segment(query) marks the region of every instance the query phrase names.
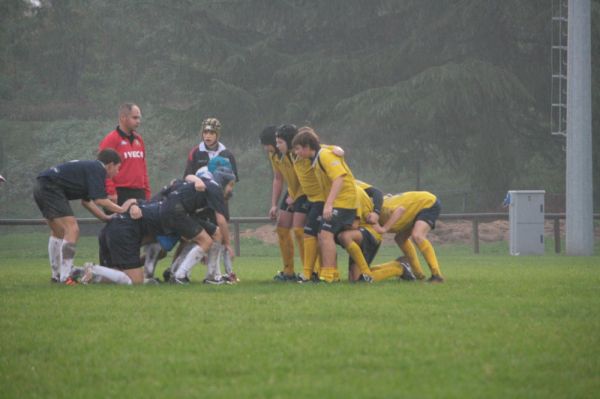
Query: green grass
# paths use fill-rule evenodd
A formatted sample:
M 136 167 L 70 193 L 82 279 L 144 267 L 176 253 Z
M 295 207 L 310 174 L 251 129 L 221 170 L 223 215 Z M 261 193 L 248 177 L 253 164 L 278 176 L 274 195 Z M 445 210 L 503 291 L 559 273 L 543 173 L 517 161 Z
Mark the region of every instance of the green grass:
M 279 284 L 269 281 L 279 266 L 276 248 L 245 240 L 235 268 L 243 282 L 235 286 L 207 286 L 197 283 L 204 271 L 196 269 L 191 286 L 156 286 L 124 287 L 105 285 L 67 287 L 50 285 L 44 234 L 15 234 L 0 236 L 0 398 L 217 397 L 225 398 L 438 397 L 507 398 L 596 397 L 600 386 L 600 294 L 600 258 L 551 255 L 536 257 L 510 257 L 504 243 L 482 246 L 482 255 L 473 255 L 470 246 L 446 246 L 437 248 L 447 283 L 440 285 L 391 281 L 370 285 L 351 284 L 321 285 Z M 95 259 L 96 249 L 94 238 L 82 238 L 77 260 Z M 398 255 L 395 248 L 384 248 L 377 262 Z M 346 256 L 340 256 L 340 265 L 346 264 Z

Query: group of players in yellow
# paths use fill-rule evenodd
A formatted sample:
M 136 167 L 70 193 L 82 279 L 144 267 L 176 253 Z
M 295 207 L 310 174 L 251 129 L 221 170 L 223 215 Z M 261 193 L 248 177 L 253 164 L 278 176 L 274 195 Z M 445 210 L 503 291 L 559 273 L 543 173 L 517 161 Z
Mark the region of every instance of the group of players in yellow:
M 350 281 L 375 282 L 390 278 L 399 278 L 405 280 L 422 280 L 426 278 L 420 263 L 416 248 L 421 252 L 432 274 L 427 281 L 437 283 L 444 281 L 433 246 L 427 238 L 427 234 L 434 228 L 441 209 L 437 196 L 425 191 L 416 191 L 384 196 L 381 191 L 367 183 L 357 180 L 345 161 L 343 149 L 337 146 L 321 144 L 318 134 L 309 126 L 302 127 L 286 124 L 278 127 L 269 125 L 260 133 L 260 141 L 267 152 L 274 172 L 273 176 L 270 217 L 277 220 L 277 233 L 284 269 L 275 275 L 274 280 L 281 281 L 315 282 L 320 281 L 331 283 L 340 281 L 340 274 L 337 267 L 336 244 L 341 245 L 349 255 L 349 266 L 348 277 Z M 394 238 L 404 256 L 383 264 L 371 266 L 385 233 L 394 234 Z M 297 245 L 304 270 L 297 274 L 294 267 L 294 239 Z

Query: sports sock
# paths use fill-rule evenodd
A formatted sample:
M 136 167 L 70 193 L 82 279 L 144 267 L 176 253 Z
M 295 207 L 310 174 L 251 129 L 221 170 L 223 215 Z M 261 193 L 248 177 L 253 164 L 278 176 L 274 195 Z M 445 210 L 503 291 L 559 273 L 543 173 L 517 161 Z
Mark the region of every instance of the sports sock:
M 281 254 L 283 260 L 284 266 L 283 273 L 289 276 L 294 274 L 294 248 L 290 233 L 290 229 L 282 227 L 277 227 L 276 231 L 278 237 Z
M 169 268 L 171 271 L 172 275 L 175 275 L 182 262 L 190 251 L 192 250 L 195 245 L 194 243 L 185 243 L 187 244 L 182 244 L 183 246 L 179 251 L 179 253 L 173 260 Z
M 124 272 L 106 267 L 98 265 L 93 265 L 92 270 L 94 277 L 99 276 L 104 279 L 117 284 L 124 285 L 132 285 L 131 279 Z
M 321 268 L 321 272 L 320 276 L 321 280 L 330 283 L 337 281 L 339 281 L 339 273 L 335 267 L 333 266 L 324 266 Z
M 221 250 L 223 246 L 217 242 L 213 242 L 208 252 L 207 268 L 207 272 L 205 278 L 211 280 L 218 280 L 221 276 L 219 268 L 219 257 Z
M 384 280 L 391 277 L 400 276 L 403 274 L 403 270 L 400 266 L 392 264 L 388 264 L 385 266 L 379 266 L 378 269 L 372 272 L 372 276 L 375 282 L 379 281 Z
M 370 267 L 371 271 L 374 272 L 381 269 L 391 266 L 401 267 L 400 262 L 397 260 L 393 260 L 388 262 Z
M 296 243 L 298 248 L 299 254 L 301 261 L 302 264 L 304 264 L 304 228 L 302 227 L 294 227 L 293 230 Z
M 365 258 L 360 247 L 360 246 L 354 241 L 347 245 L 345 249 L 359 269 L 362 274 L 372 275 Z
M 179 267 L 175 273 L 175 278 L 182 279 L 188 277 L 189 274 L 194 265 L 200 262 L 201 260 L 206 254 L 198 245 L 194 245 L 187 255 L 183 259 Z
M 231 255 L 228 250 L 225 249 L 225 246 L 222 246 L 223 250 L 222 251 L 223 263 L 225 270 L 226 274 L 230 274 L 233 273 L 233 263 L 231 257 Z
M 305 279 L 310 279 L 311 275 L 314 270 L 315 263 L 318 257 L 318 241 L 316 236 L 304 235 L 304 251 L 303 274 Z
M 430 269 L 432 275 L 441 276 L 441 274 L 438 263 L 434 248 L 428 239 L 424 239 L 418 246 L 419 249 L 427 262 Z M 413 269 L 414 271 L 414 266 Z
M 69 242 L 63 240 L 61 248 L 62 260 L 60 268 L 60 283 L 65 282 L 70 275 L 76 250 L 76 244 Z
M 144 245 L 145 260 L 144 263 L 144 273 L 146 278 L 153 278 L 155 270 L 158 259 L 161 249 L 160 243 L 152 243 Z
M 49 258 L 51 269 L 51 274 L 52 278 L 59 279 L 60 277 L 60 269 L 62 261 L 62 242 L 63 240 L 53 236 L 50 236 L 48 244 L 48 250 Z
M 421 266 L 420 261 L 415 248 L 411 240 L 407 238 L 400 246 L 400 248 L 405 255 L 408 259 L 411 265 L 411 267 L 416 278 L 420 280 L 424 279 L 425 275 Z

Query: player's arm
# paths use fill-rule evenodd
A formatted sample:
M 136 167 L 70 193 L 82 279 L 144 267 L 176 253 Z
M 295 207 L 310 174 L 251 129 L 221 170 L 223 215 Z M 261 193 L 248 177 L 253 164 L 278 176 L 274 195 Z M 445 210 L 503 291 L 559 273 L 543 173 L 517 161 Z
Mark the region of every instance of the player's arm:
M 325 220 L 330 220 L 332 215 L 333 208 L 333 204 L 339 193 L 343 185 L 344 175 L 339 175 L 341 176 L 336 177 L 332 182 L 330 191 L 328 196 L 324 205 L 323 216 Z
M 205 183 L 200 178 L 193 174 L 190 174 L 185 177 L 185 181 L 190 182 L 188 183 L 193 183 L 196 191 L 205 191 L 206 187 Z
M 269 215 L 271 219 L 275 220 L 277 216 L 277 212 L 278 208 L 277 204 L 282 192 L 283 184 L 283 176 L 281 172 L 277 170 L 274 170 L 274 174 L 273 179 L 272 186 L 271 209 L 270 207 Z
M 398 207 L 392 213 L 387 221 L 383 226 L 378 225 L 380 224 L 376 224 L 375 223 L 374 228 L 378 233 L 383 234 L 388 232 L 392 227 L 402 216 L 406 210 L 404 207 Z

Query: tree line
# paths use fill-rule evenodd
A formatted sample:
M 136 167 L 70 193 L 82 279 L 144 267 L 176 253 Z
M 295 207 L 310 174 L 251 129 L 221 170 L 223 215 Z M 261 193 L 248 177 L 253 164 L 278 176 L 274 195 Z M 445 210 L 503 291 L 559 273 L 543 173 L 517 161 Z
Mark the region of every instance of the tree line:
M 103 125 L 114 118 L 117 105 L 127 100 L 141 104 L 146 119 L 144 133 L 156 142 L 155 155 L 166 163 L 168 154 L 183 152 L 195 138 L 202 118 L 216 115 L 223 123 L 226 144 L 242 149 L 256 142 L 257 135 L 264 125 L 281 123 L 312 124 L 327 140 L 347 147 L 351 166 L 362 169 L 375 184 L 406 189 L 460 189 L 477 193 L 474 206 L 485 210 L 499 204 L 499 193 L 518 188 L 544 188 L 555 193 L 564 191 L 564 138 L 550 136 L 550 76 L 551 0 L 461 1 L 415 0 L 246 1 L 184 0 L 170 3 L 156 0 L 83 0 L 41 1 L 5 0 L 0 6 L 0 127 L 9 134 L 17 123 L 32 123 L 50 144 L 23 167 L 33 170 L 42 164 L 51 165 L 63 152 L 89 154 Z M 18 140 L 0 139 L 1 168 L 16 161 Z M 90 143 L 63 137 L 71 128 L 47 131 L 77 119 Z M 165 174 L 179 173 L 183 160 L 159 167 L 152 177 L 159 185 Z M 600 1 L 593 0 L 592 38 L 599 38 Z M 599 43 L 593 39 L 593 86 L 600 89 L 598 75 Z M 597 209 L 600 176 L 595 172 Z M 600 90 L 593 90 L 594 105 L 598 104 Z M 54 143 L 54 139 L 70 147 L 67 151 Z M 594 127 L 598 127 L 599 112 L 594 112 Z M 599 140 L 594 140 L 594 149 L 600 149 Z M 597 156 L 594 171 L 600 170 Z

